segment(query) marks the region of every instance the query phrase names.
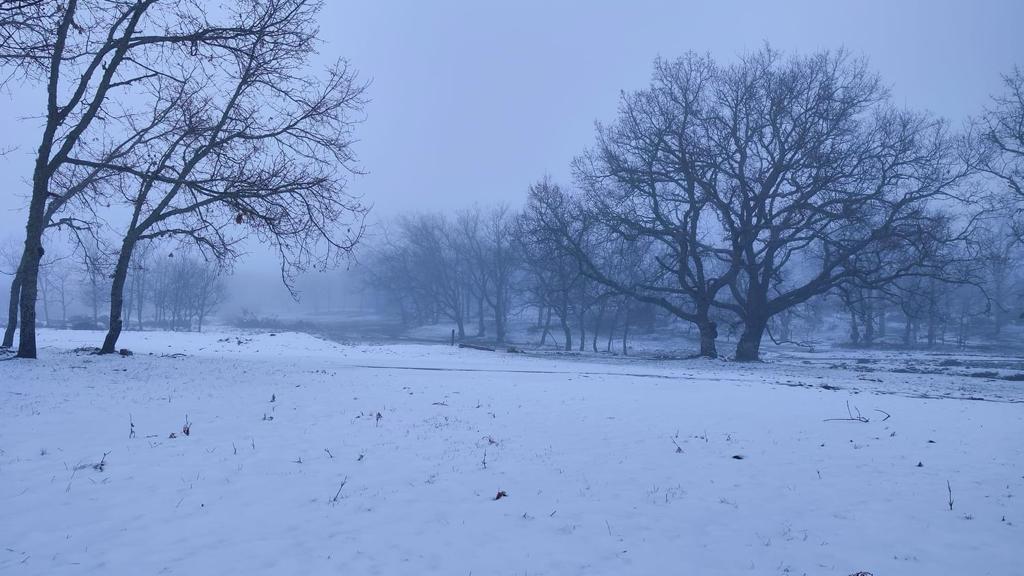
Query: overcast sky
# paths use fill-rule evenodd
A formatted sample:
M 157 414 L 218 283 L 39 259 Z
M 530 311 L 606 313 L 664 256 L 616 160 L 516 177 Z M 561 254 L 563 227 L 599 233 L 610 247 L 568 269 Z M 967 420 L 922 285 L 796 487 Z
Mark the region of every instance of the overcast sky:
M 867 57 L 891 89 L 898 104 L 931 110 L 958 123 L 985 105 L 989 95 L 999 88 L 999 75 L 1024 62 L 1024 1 L 1012 0 L 712 1 L 461 1 L 329 1 L 322 18 L 322 58 L 347 57 L 372 84 L 366 122 L 358 128 L 358 155 L 368 175 L 353 180 L 352 189 L 373 205 L 378 219 L 402 210 L 447 210 L 475 202 L 520 204 L 529 183 L 547 172 L 562 182 L 568 180 L 568 161 L 593 141 L 593 121 L 613 118 L 619 91 L 644 87 L 655 56 L 673 57 L 689 50 L 708 52 L 723 62 L 768 42 L 780 50 L 805 52 L 842 46 Z M 0 243 L 22 241 L 23 211 L 33 149 L 38 143 L 38 120 L 22 118 L 39 112 L 43 102 L 30 89 L 16 89 L 2 97 L 0 148 L 19 147 L 0 161 Z
M 658 55 L 670 57 L 692 50 L 709 53 L 724 62 L 767 41 L 781 50 L 803 52 L 843 46 L 868 58 L 892 89 L 897 103 L 928 109 L 956 121 L 978 110 L 999 86 L 999 75 L 1024 62 L 1024 1 L 727 1 L 642 1 L 392 2 L 377 0 L 357 3 L 333 1 L 324 19 L 325 53 L 345 54 L 373 82 L 367 120 L 361 131 L 360 157 L 370 174 L 355 185 L 383 214 L 402 209 L 451 208 L 475 201 L 521 202 L 528 184 L 546 171 L 562 181 L 568 178 L 568 161 L 593 141 L 593 121 L 614 117 L 619 91 L 641 88 L 648 82 L 652 60 Z

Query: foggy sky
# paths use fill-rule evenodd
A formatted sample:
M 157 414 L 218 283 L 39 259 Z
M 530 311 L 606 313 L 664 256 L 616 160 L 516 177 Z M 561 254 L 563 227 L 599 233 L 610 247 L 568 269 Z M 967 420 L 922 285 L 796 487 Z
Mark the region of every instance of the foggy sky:
M 568 162 L 593 141 L 593 121 L 613 119 L 619 91 L 644 87 L 655 56 L 673 57 L 689 50 L 709 53 L 723 63 L 766 42 L 786 52 L 845 47 L 867 58 L 891 88 L 896 104 L 932 111 L 957 123 L 980 110 L 999 87 L 999 75 L 1024 62 L 1024 3 L 1019 0 L 957 1 L 706 1 L 603 1 L 431 2 L 369 0 L 349 2 L 330 0 L 322 17 L 323 61 L 345 56 L 371 84 L 366 122 L 357 128 L 359 160 L 367 175 L 353 179 L 350 189 L 374 206 L 374 221 L 402 210 L 449 210 L 476 202 L 521 204 L 528 184 L 547 172 L 563 183 L 569 180 Z M 16 88 L 1 97 L 0 149 L 18 147 L 0 161 L 0 244 L 21 243 L 32 151 L 38 143 L 38 120 L 23 117 L 41 112 L 43 101 L 35 90 Z M 278 271 L 265 257 L 254 253 L 241 269 Z

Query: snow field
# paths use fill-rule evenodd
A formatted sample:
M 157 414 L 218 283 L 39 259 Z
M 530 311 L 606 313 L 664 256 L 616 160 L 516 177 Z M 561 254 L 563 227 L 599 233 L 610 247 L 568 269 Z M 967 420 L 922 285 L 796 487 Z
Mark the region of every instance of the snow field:
M 1024 408 L 1020 403 L 913 397 L 914 393 L 878 394 L 851 371 L 794 365 L 741 366 L 725 362 L 693 361 L 641 364 L 541 358 L 422 345 L 342 346 L 299 334 L 200 334 L 124 333 L 123 342 L 135 355 L 98 357 L 71 349 L 100 341 L 95 333 L 43 332 L 42 360 L 0 362 L 0 574 L 139 574 L 288 573 L 509 575 L 736 574 L 1021 574 Z M 929 375 L 914 379 L 914 388 L 957 389 L 954 377 Z M 868 420 L 827 420 L 859 415 Z

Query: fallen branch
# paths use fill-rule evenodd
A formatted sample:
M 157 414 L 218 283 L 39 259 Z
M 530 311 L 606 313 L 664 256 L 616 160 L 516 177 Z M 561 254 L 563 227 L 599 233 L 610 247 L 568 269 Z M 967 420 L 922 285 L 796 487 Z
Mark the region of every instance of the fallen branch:
M 333 497 L 328 503 L 336 504 L 340 498 L 340 494 L 347 482 L 347 475 L 341 482 L 339 487 L 336 493 Z
M 670 437 L 670 439 L 675 446 L 675 453 L 682 453 L 684 452 L 682 448 L 678 443 L 675 438 L 676 437 Z
M 466 348 L 484 351 L 494 352 L 495 348 L 482 345 L 473 344 L 469 343 L 459 343 L 459 348 Z
M 848 413 L 848 418 L 827 418 L 822 421 L 853 421 L 865 423 L 869 422 L 869 419 L 861 414 L 858 408 L 854 407 L 853 409 L 857 411 L 857 415 L 855 417 L 850 407 L 849 401 L 847 401 L 846 405 Z
M 100 461 L 92 466 L 93 469 L 102 472 L 106 466 L 105 459 L 110 452 L 104 452 L 102 456 Z

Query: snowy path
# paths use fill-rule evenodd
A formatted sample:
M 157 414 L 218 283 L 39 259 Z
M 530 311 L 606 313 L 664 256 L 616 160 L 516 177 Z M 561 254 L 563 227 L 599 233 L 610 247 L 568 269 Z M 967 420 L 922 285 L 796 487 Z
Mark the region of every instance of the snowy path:
M 125 334 L 132 357 L 97 357 L 68 351 L 98 341 L 96 334 L 43 332 L 44 341 L 54 345 L 39 362 L 0 361 L 0 574 L 136 574 L 278 573 L 510 575 L 735 574 L 1022 574 L 1018 548 L 1024 540 L 1024 406 L 1014 403 L 917 398 L 923 390 L 948 395 L 987 393 L 986 382 L 939 375 L 870 373 L 793 364 L 746 366 L 704 361 L 627 364 L 542 358 L 417 345 L 367 347 L 334 345 L 305 335 Z M 990 400 L 1019 400 L 1019 385 L 1004 384 Z M 824 421 L 847 416 L 847 402 L 870 421 Z

